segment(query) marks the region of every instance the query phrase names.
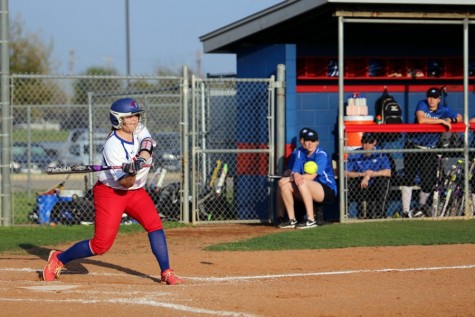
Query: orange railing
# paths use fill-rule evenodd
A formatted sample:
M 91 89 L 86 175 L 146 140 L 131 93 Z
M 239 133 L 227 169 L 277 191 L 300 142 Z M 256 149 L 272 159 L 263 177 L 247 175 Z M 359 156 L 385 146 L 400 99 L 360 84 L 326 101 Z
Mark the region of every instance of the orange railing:
M 378 132 L 383 133 L 406 132 L 447 132 L 444 126 L 437 124 L 359 124 L 355 125 L 345 125 L 345 133 L 360 132 Z M 452 126 L 451 132 L 465 132 L 466 125 L 463 123 L 453 123 Z M 475 123 L 471 123 L 469 129 L 471 130 L 475 130 Z

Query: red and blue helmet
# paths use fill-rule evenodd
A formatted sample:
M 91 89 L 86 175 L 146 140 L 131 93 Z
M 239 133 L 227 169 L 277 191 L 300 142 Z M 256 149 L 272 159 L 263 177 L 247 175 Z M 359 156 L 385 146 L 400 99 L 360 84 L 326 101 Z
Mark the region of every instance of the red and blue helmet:
M 136 114 L 141 114 L 145 111 L 141 109 L 139 105 L 134 99 L 130 98 L 123 98 L 119 99 L 112 103 L 110 110 L 110 118 L 113 128 L 117 129 L 121 129 L 123 124 L 122 118 Z

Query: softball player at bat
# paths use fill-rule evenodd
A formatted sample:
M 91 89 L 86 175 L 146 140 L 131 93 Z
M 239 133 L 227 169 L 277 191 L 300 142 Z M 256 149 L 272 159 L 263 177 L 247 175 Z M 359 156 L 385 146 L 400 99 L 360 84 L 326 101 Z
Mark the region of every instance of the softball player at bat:
M 146 127 L 142 123 L 144 110 L 141 110 L 137 102 L 129 98 L 125 98 L 115 101 L 110 107 L 110 118 L 112 125 L 112 131 L 104 145 L 102 165 L 108 166 L 119 165 L 123 169 L 109 170 L 98 172 L 98 180 L 93 189 L 95 213 L 95 231 L 92 239 L 78 242 L 64 252 L 52 250 L 49 256 L 47 265 L 43 268 L 43 280 L 50 281 L 58 278 L 64 265 L 73 260 L 85 258 L 106 253 L 111 248 L 118 232 L 122 216 L 124 212 L 140 223 L 147 232 L 152 251 L 157 260 L 161 270 L 161 282 L 171 285 L 183 283 L 170 267 L 167 243 L 161 219 L 152 200 L 144 188 L 150 168 L 143 165 L 152 163 L 151 156 L 155 143 Z

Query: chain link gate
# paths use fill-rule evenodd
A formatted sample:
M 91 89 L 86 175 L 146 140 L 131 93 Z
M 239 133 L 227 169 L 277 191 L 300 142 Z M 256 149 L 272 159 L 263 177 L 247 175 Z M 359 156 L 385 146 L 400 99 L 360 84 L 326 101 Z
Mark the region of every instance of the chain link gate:
M 274 138 L 273 134 L 274 114 L 274 80 L 270 79 L 215 79 L 193 80 L 190 115 L 191 157 L 191 208 L 192 222 L 269 222 L 272 202 L 268 180 L 274 160 Z

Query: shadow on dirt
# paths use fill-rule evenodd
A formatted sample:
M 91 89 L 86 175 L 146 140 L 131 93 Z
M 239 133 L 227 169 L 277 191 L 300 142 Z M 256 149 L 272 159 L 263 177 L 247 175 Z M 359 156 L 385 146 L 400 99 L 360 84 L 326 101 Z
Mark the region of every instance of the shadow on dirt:
M 65 265 L 65 269 L 60 273 L 63 275 L 84 274 L 88 274 L 89 270 L 82 264 L 89 264 L 116 270 L 123 273 L 131 275 L 150 279 L 155 282 L 160 282 L 160 280 L 144 273 L 134 270 L 117 265 L 101 261 L 95 260 L 91 258 L 87 258 L 75 260 L 70 262 Z M 30 244 L 20 244 L 19 247 L 29 254 L 34 255 L 44 260 L 46 264 L 49 254 L 52 249 L 45 248 Z M 42 278 L 42 271 L 37 271 L 38 275 L 41 280 Z

